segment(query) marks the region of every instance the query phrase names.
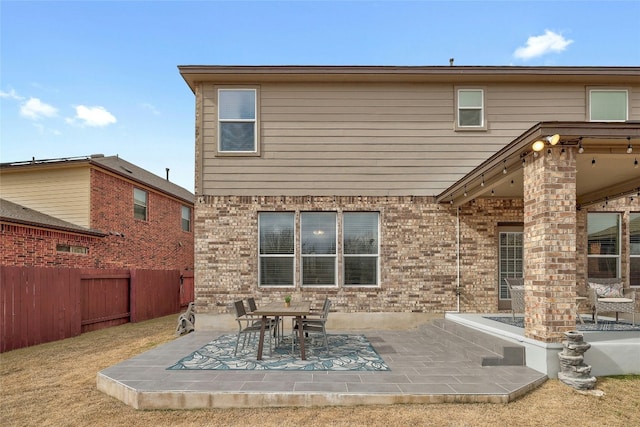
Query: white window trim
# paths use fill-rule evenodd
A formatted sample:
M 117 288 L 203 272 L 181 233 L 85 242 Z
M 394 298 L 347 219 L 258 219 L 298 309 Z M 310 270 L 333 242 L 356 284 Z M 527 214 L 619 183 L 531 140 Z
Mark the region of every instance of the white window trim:
M 346 212 L 342 212 L 342 244 L 341 248 L 342 266 L 342 287 L 354 289 L 369 288 L 380 288 L 380 259 L 381 237 L 381 213 L 378 211 L 348 211 Z M 378 217 L 377 220 L 377 241 L 378 239 L 376 257 L 376 279 L 377 283 L 373 284 L 345 284 L 345 257 L 370 257 L 374 254 L 344 254 L 344 215 L 351 213 L 376 213 Z
M 627 230 L 629 230 L 629 246 L 628 250 L 629 258 L 629 271 L 630 273 L 631 259 L 640 259 L 640 254 L 632 254 L 631 252 L 630 229 L 628 226 Z M 629 219 L 629 225 L 630 227 L 631 219 L 631 215 L 640 215 L 640 212 L 630 212 Z M 631 287 L 635 289 L 639 289 L 640 287 L 639 285 L 632 285 L 629 276 L 629 283 Z
M 606 255 L 596 254 L 589 254 L 589 249 L 587 246 L 587 259 L 592 258 L 616 258 L 616 275 L 618 278 L 621 277 L 621 269 L 622 247 L 623 243 L 622 238 L 622 215 L 618 212 L 588 212 L 587 217 L 587 225 L 588 223 L 588 216 L 591 214 L 614 214 L 618 215 L 618 252 L 616 255 L 604 254 Z M 587 276 L 588 274 L 588 264 L 587 266 Z M 587 232 L 587 240 L 588 238 L 588 230 Z
M 276 212 L 264 211 L 258 213 L 258 242 L 257 246 L 258 260 L 258 275 L 257 280 L 258 284 L 258 288 L 265 289 L 271 288 L 272 289 L 286 289 L 297 288 L 296 279 L 297 260 L 298 252 L 298 246 L 297 241 L 298 241 L 296 229 L 297 229 L 296 224 L 298 220 L 298 214 L 294 212 L 288 211 Z M 260 213 L 272 213 L 291 214 L 293 213 L 294 249 L 292 254 L 260 254 Z M 288 257 L 293 258 L 292 272 L 293 282 L 291 285 L 287 284 L 275 285 L 268 285 L 262 284 L 260 280 L 261 276 L 261 258 L 267 258 L 269 257 Z
M 588 90 L 588 94 L 587 99 L 588 103 L 587 110 L 587 120 L 590 122 L 594 121 L 596 122 L 600 122 L 604 121 L 609 122 L 624 122 L 628 121 L 629 117 L 629 97 L 630 93 L 629 89 L 625 88 L 619 88 L 609 87 L 605 88 L 597 87 L 589 87 Z M 592 119 L 592 109 L 591 111 L 592 102 L 591 101 L 593 92 L 626 92 L 625 119 L 615 120 L 596 120 Z
M 255 86 L 221 86 L 216 88 L 216 155 L 220 157 L 227 156 L 260 156 L 259 114 L 260 94 L 259 87 Z M 252 91 L 255 93 L 254 100 L 254 109 L 255 115 L 254 119 L 221 119 L 219 106 L 220 92 L 225 90 L 238 91 Z M 224 151 L 220 149 L 221 135 L 221 122 L 249 122 L 254 123 L 254 150 L 248 151 Z
M 486 108 L 486 89 L 483 87 L 472 86 L 474 87 L 455 87 L 455 110 L 454 131 L 487 131 Z M 477 91 L 481 92 L 482 98 L 482 104 L 480 108 L 474 108 L 476 109 L 480 109 L 481 113 L 481 124 L 478 126 L 460 126 L 460 110 L 461 108 L 459 104 L 460 96 L 460 92 L 465 91 Z M 464 108 L 471 109 L 466 107 Z
M 299 216 L 300 220 L 299 232 L 300 236 L 300 244 L 302 244 L 301 238 L 302 234 L 302 214 L 307 213 L 333 213 L 335 217 L 335 247 L 336 249 L 334 254 L 306 254 L 302 253 L 302 248 L 300 248 L 300 261 L 299 284 L 301 289 L 316 288 L 338 288 L 338 260 L 340 256 L 338 243 L 339 219 L 342 215 L 336 211 L 301 211 Z M 325 258 L 334 257 L 334 284 L 304 284 L 303 278 L 304 276 L 304 264 L 303 259 L 312 257 L 319 258 Z

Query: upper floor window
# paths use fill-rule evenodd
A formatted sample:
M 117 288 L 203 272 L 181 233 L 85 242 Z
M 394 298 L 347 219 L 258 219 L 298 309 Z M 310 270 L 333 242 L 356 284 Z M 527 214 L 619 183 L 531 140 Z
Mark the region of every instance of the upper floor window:
M 134 219 L 147 220 L 148 193 L 145 191 L 134 187 Z
M 589 213 L 587 218 L 588 246 L 588 278 L 616 278 L 620 277 L 620 243 L 621 239 L 620 214 L 616 213 Z
M 613 90 L 593 89 L 589 91 L 589 121 L 626 121 L 628 118 L 628 94 L 627 90 Z
M 630 253 L 630 286 L 640 286 L 640 213 L 630 213 L 629 217 Z
M 191 208 L 186 206 L 182 206 L 181 211 L 181 222 L 182 230 L 185 231 L 191 231 Z
M 218 153 L 257 153 L 257 93 L 256 89 L 218 89 Z
M 457 104 L 457 127 L 462 128 L 482 128 L 485 126 L 484 119 L 484 91 L 481 89 L 458 89 Z

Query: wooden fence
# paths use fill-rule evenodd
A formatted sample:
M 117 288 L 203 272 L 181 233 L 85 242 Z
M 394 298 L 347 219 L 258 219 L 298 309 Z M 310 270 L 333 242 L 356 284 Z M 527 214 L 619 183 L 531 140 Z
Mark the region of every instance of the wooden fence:
M 114 270 L 0 266 L 0 352 L 76 336 L 81 333 L 130 322 L 137 322 L 176 313 L 193 299 L 193 272 L 182 272 L 175 270 Z

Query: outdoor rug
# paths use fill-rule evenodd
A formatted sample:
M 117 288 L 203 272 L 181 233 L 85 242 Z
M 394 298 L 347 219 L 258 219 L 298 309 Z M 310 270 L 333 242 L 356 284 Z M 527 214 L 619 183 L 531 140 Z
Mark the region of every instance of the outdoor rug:
M 618 322 L 600 319 L 597 325 L 590 319 L 584 319 L 585 323 L 583 324 L 577 321 L 576 330 L 581 331 L 640 331 L 640 324 L 636 323 L 635 327 L 630 323 L 623 321 Z M 524 317 L 516 317 L 515 320 L 510 316 L 501 317 L 495 317 L 485 316 L 485 318 L 503 323 L 522 328 L 524 328 Z
M 298 345 L 292 355 L 291 348 L 291 337 L 286 337 L 273 349 L 273 354 L 269 356 L 269 347 L 266 338 L 263 355 L 263 360 L 256 360 L 257 350 L 257 338 L 242 348 L 242 337 L 238 349 L 237 356 L 234 356 L 237 334 L 224 334 L 185 357 L 167 369 L 174 370 L 295 370 L 318 371 L 389 371 L 390 369 L 364 335 L 328 334 L 329 350 L 328 354 L 322 339 L 305 340 L 306 360 L 301 360 Z

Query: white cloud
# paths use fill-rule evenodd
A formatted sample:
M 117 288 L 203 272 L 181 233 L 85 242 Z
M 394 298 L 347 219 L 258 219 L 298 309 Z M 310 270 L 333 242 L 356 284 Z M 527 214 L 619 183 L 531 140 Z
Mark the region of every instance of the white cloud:
M 53 117 L 57 115 L 57 109 L 49 104 L 43 103 L 39 98 L 30 98 L 20 106 L 20 114 L 24 117 L 35 120 L 39 119 L 43 117 Z
M 564 51 L 573 41 L 565 38 L 562 35 L 546 29 L 544 34 L 539 36 L 532 36 L 528 38 L 526 46 L 517 48 L 514 54 L 515 57 L 521 59 L 526 60 L 544 55 L 553 52 L 555 53 Z
M 0 98 L 6 98 L 16 100 L 24 100 L 24 97 L 21 96 L 17 94 L 17 92 L 13 89 L 11 89 L 7 92 L 0 90 Z
M 97 127 L 103 127 L 117 122 L 117 118 L 101 106 L 94 106 L 90 107 L 83 105 L 79 105 L 75 107 L 76 111 L 76 116 L 73 118 L 68 118 L 67 122 L 71 124 L 79 123 L 84 126 Z
M 156 115 L 160 115 L 159 109 L 158 111 L 155 106 L 149 103 L 144 103 L 142 104 L 141 105 L 141 109 L 142 108 L 149 111 L 153 114 Z

